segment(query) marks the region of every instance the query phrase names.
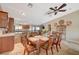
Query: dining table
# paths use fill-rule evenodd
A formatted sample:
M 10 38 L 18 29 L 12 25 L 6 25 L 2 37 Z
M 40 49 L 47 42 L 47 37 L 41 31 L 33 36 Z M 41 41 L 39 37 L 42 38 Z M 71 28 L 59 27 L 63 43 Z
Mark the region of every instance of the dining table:
M 32 37 L 29 37 L 28 40 L 30 40 L 36 47 L 38 56 L 40 53 L 40 46 L 43 45 L 44 45 L 44 43 L 48 41 L 48 37 L 42 36 L 36 36 Z

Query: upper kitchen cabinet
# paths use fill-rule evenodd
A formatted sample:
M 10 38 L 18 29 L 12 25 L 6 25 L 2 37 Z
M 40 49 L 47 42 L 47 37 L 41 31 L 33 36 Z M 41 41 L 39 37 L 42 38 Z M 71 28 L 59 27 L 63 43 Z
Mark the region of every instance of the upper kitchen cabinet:
M 8 27 L 8 32 L 14 32 L 15 27 L 14 26 L 14 18 L 10 17 L 9 16 Z
M 30 25 L 22 25 L 22 29 L 29 29 L 30 27 Z
M 6 12 L 0 11 L 0 28 L 7 28 L 8 20 L 8 13 Z

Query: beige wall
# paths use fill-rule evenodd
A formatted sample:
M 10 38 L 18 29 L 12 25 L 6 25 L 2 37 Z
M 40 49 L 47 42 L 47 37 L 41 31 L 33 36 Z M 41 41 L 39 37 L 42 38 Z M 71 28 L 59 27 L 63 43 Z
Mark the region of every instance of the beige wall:
M 52 26 L 52 30 L 56 29 L 54 27 L 54 23 L 57 22 L 62 19 L 66 21 L 69 20 L 73 21 L 72 22 L 72 25 L 68 27 L 68 30 L 74 31 L 78 31 L 79 33 L 79 10 L 77 11 L 72 13 L 59 18 L 55 19 L 51 21 L 48 21 L 50 22 L 43 24 L 46 25 L 51 24 Z
M 51 26 L 53 31 L 54 29 L 55 31 L 54 23 L 57 22 L 62 19 L 66 21 L 68 20 L 72 21 L 71 27 L 70 25 L 67 29 L 67 33 L 68 32 L 73 32 L 73 35 L 71 36 L 77 36 L 78 38 L 79 30 L 79 10 L 77 11 L 72 13 L 59 18 L 55 19 L 51 21 L 48 21 L 50 22 L 43 24 L 46 25 L 51 24 L 53 26 Z M 47 29 L 47 26 L 46 27 Z M 70 34 L 69 33 L 69 35 L 70 35 Z M 72 33 L 71 33 L 71 34 L 72 34 Z
M 0 11 L 2 11 L 2 8 L 0 4 Z

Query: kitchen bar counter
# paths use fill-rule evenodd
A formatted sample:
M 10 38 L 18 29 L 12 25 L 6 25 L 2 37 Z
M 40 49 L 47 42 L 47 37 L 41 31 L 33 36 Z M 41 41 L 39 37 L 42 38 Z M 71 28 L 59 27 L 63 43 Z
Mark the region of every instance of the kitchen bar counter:
M 5 34 L 0 34 L 0 53 L 4 52 L 11 51 L 14 49 L 14 41 L 15 33 L 9 33 Z
M 4 34 L 0 34 L 0 37 L 12 36 L 15 36 L 15 33 L 8 33 Z
M 15 33 L 10 33 L 0 34 L 0 37 L 12 36 L 21 35 L 23 33 L 21 32 L 13 32 Z

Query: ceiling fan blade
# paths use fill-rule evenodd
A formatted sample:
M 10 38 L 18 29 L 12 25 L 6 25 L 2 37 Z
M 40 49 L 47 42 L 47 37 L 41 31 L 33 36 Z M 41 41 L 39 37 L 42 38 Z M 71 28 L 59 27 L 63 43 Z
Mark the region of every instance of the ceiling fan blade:
M 57 13 L 56 11 L 54 15 L 58 14 Z
M 59 10 L 59 12 L 65 12 L 67 10 Z
M 65 3 L 61 5 L 58 9 L 58 10 L 66 6 L 68 4 Z
M 54 10 L 55 10 L 55 9 L 51 7 L 48 9 Z
M 46 12 L 46 14 L 51 14 L 55 12 L 53 11 L 50 11 Z
M 46 14 L 50 14 L 54 12 L 49 12 Z

